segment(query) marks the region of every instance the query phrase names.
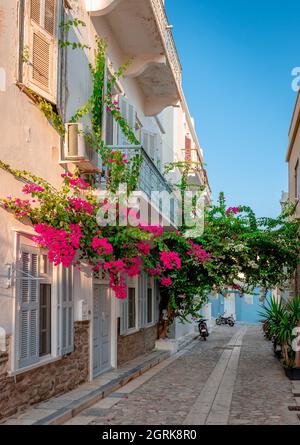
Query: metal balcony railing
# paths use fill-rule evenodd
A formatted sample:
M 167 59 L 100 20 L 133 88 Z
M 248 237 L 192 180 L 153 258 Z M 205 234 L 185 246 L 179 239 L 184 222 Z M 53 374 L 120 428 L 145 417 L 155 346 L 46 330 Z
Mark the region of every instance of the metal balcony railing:
M 142 162 L 138 187 L 138 190 L 144 192 L 154 206 L 159 210 L 161 214 L 169 218 L 172 224 L 175 224 L 175 197 L 171 188 L 152 160 L 142 146 L 114 146 L 116 145 L 108 147 L 114 150 L 120 150 L 122 154 L 125 154 L 128 161 L 137 154 L 142 155 Z M 169 193 L 171 197 L 170 202 L 170 215 L 165 215 L 163 207 L 163 200 L 151 192 L 161 192 L 165 191 Z
M 170 65 L 172 69 L 178 85 L 181 89 L 182 75 L 182 69 L 179 57 L 174 40 L 171 28 L 170 27 L 166 13 L 164 3 L 160 0 L 151 0 L 152 7 L 157 21 L 162 38 Z

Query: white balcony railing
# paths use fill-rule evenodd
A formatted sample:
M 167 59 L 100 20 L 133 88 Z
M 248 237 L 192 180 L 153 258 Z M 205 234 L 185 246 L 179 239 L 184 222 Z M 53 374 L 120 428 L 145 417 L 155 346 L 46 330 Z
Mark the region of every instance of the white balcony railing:
M 182 69 L 173 36 L 172 31 L 169 24 L 165 9 L 164 4 L 162 0 L 151 0 L 152 7 L 158 24 L 162 39 L 170 65 L 172 69 L 177 82 L 178 86 L 181 87 L 182 75 Z

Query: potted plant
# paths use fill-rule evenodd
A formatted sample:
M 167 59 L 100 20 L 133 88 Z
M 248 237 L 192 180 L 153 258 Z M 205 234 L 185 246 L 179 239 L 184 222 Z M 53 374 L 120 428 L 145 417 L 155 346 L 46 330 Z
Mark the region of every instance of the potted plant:
M 286 375 L 292 380 L 300 380 L 300 352 L 297 347 L 298 343 L 299 335 L 295 328 L 300 327 L 300 297 L 298 296 L 287 302 L 280 300 L 272 299 L 265 303 L 260 314 L 263 318 L 264 327 L 267 328 L 267 337 L 272 339 L 274 346 L 274 351 L 279 358 L 284 368 Z M 280 345 L 280 354 L 277 350 L 277 345 Z

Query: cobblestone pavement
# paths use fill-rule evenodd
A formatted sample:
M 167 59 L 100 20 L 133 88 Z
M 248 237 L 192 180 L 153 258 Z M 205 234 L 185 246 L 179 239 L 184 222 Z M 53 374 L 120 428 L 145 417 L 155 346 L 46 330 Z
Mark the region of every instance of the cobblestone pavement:
M 259 326 L 237 326 L 233 328 L 226 327 L 217 327 L 206 342 L 196 340 L 178 357 L 170 358 L 118 391 L 72 419 L 68 424 L 135 425 L 224 424 L 300 424 L 295 412 L 288 411 L 288 405 L 293 405 L 293 399 L 291 385 L 271 351 L 270 343 L 263 339 Z

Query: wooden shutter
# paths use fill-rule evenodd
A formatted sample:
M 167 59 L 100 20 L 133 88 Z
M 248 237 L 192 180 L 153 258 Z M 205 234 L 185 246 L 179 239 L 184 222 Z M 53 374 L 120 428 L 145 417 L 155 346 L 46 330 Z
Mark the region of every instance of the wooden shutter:
M 41 0 L 31 0 L 30 11 L 30 17 L 36 24 L 40 25 L 41 21 Z
M 73 304 L 73 279 L 72 268 L 68 268 L 62 267 L 62 276 L 60 290 L 61 288 L 61 297 L 60 301 L 61 307 L 61 354 L 64 355 L 73 351 L 74 349 L 74 327 Z
M 56 22 L 56 0 L 45 0 L 45 6 L 44 15 L 45 13 L 44 26 L 45 30 L 53 37 L 55 36 Z
M 30 0 L 30 4 L 29 17 L 25 33 L 24 46 L 29 47 L 29 62 L 24 64 L 24 81 L 31 88 L 39 94 L 52 102 L 56 102 L 57 62 L 57 41 L 56 37 L 57 21 L 57 0 Z
M 185 139 L 185 161 L 191 161 L 192 159 L 192 142 L 190 138 L 186 136 Z
M 138 327 L 141 328 L 145 327 L 147 323 L 147 299 L 148 279 L 147 275 L 145 272 L 141 272 L 141 273 L 138 280 L 139 280 L 138 293 L 138 315 L 139 313 Z
M 19 302 L 18 306 L 19 310 L 19 367 L 24 367 L 33 364 L 39 360 L 39 282 L 38 278 L 39 264 L 39 257 L 37 253 L 32 253 L 22 249 L 21 254 L 19 272 L 19 289 L 18 296 Z

